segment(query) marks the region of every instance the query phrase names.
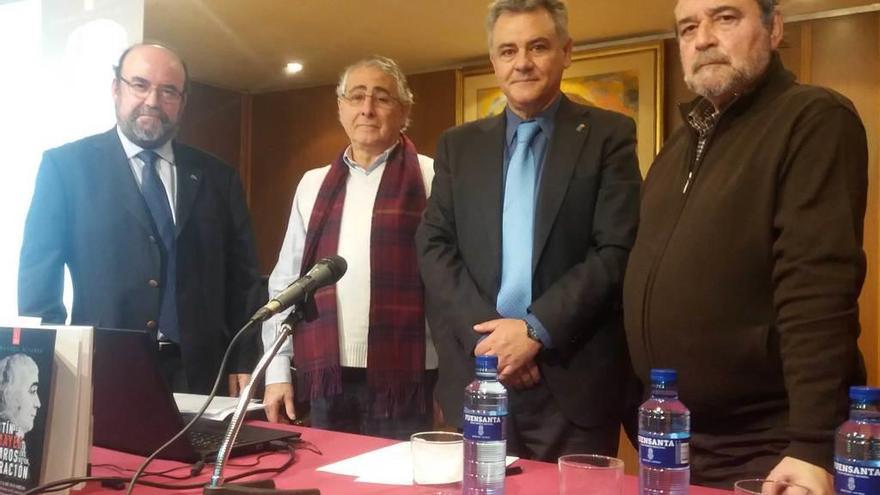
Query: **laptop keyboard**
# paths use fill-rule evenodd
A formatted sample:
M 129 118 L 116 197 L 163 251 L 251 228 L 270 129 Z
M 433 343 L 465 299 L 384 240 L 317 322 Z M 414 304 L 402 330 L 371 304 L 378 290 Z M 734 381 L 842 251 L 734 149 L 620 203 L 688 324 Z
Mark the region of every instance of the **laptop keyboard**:
M 224 439 L 224 434 L 218 432 L 196 431 L 188 431 L 190 441 L 196 451 L 213 451 L 218 450 Z

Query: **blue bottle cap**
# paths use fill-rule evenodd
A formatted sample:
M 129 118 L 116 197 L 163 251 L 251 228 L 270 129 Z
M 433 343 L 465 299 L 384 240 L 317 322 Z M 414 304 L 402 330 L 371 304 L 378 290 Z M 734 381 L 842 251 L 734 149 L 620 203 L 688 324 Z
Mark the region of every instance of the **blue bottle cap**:
M 849 396 L 852 401 L 872 402 L 880 402 L 880 388 L 864 386 L 850 386 Z
M 651 370 L 650 374 L 650 378 L 652 383 L 677 383 L 677 371 L 673 369 L 655 369 L 657 368 Z
M 493 373 L 497 372 L 498 360 L 497 356 L 491 355 L 481 355 L 476 357 L 476 371 L 481 372 L 488 372 Z

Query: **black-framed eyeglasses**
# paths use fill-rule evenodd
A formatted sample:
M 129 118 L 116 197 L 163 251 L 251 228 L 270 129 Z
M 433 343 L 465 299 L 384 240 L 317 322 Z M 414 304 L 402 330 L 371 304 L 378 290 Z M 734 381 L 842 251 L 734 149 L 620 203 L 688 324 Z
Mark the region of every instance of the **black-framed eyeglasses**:
M 384 90 L 378 88 L 374 88 L 372 93 L 369 93 L 363 90 L 353 90 L 346 94 L 339 95 L 339 97 L 348 103 L 353 106 L 361 106 L 366 102 L 367 98 L 371 98 L 374 104 L 380 107 L 389 108 L 395 104 L 400 102 L 400 100 Z
M 125 83 L 130 90 L 132 94 L 138 98 L 144 99 L 148 97 L 151 91 L 155 89 L 160 100 L 172 103 L 180 102 L 184 97 L 184 93 L 173 86 L 167 85 L 154 85 L 149 81 L 138 78 L 134 78 L 131 82 L 120 75 L 118 79 Z

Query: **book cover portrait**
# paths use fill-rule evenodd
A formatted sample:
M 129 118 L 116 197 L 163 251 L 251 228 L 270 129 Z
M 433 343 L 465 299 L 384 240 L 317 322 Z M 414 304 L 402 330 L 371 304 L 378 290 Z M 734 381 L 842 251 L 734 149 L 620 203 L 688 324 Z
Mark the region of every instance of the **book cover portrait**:
M 55 335 L 55 330 L 37 329 L 0 328 L 0 493 L 20 493 L 39 484 L 46 429 L 47 408 L 52 375 Z

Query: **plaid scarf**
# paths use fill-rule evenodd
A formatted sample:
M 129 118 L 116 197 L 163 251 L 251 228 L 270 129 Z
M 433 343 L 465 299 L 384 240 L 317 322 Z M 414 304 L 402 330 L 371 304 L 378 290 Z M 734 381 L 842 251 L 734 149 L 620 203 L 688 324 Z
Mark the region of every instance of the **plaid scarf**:
M 417 265 L 414 236 L 426 203 L 426 195 L 415 145 L 402 133 L 400 144 L 389 156 L 379 186 L 373 210 L 370 246 L 370 300 L 367 371 L 372 417 L 389 418 L 425 412 L 424 398 L 425 342 L 424 292 Z M 341 394 L 341 371 L 339 353 L 338 318 L 335 285 L 316 291 L 313 299 L 319 313 L 316 320 L 300 325 L 294 337 L 295 357 L 300 390 L 310 399 Z M 319 258 L 337 253 L 341 218 L 349 169 L 341 153 L 334 161 L 319 190 L 307 228 L 301 274 L 305 274 Z

